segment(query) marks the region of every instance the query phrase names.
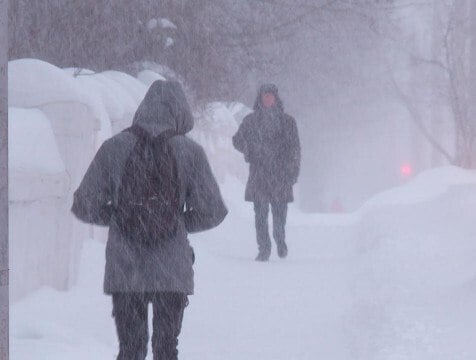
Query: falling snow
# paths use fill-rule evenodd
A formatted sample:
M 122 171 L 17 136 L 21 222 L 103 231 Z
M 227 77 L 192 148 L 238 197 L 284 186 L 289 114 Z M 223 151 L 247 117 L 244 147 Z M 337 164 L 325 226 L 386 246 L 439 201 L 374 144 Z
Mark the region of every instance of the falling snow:
M 476 226 L 476 129 L 472 120 L 476 109 L 476 2 L 447 0 L 429 2 L 387 1 L 203 1 L 133 2 L 103 0 L 71 2 L 17 0 L 9 3 L 8 125 L 9 147 L 10 353 L 13 360 L 113 359 L 119 351 L 115 322 L 130 315 L 132 300 L 147 303 L 132 319 L 145 318 L 153 338 L 153 301 L 163 329 L 182 326 L 178 342 L 179 358 L 193 360 L 308 360 L 475 360 Z M 120 223 L 119 203 L 124 205 L 123 179 L 150 181 L 137 163 L 126 166 L 134 149 L 145 164 L 159 148 L 171 156 L 161 158 L 175 193 L 166 203 L 176 202 L 179 214 L 170 221 L 174 239 L 149 249 L 127 238 Z M 251 201 L 260 192 L 252 187 L 258 182 L 273 184 L 266 192 L 276 213 L 276 197 L 289 202 L 286 226 L 287 256 L 283 256 L 282 229 L 270 220 L 271 250 L 260 259 L 255 226 L 264 224 Z M 174 339 L 149 340 L 147 359 L 152 359 L 153 343 L 167 344 L 170 352 Z M 157 206 L 157 191 L 134 204 Z M 147 134 L 123 131 L 138 124 Z M 136 336 L 145 330 L 139 326 L 123 336 Z M 122 302 L 117 293 L 140 295 Z M 111 294 L 115 294 L 113 319 Z

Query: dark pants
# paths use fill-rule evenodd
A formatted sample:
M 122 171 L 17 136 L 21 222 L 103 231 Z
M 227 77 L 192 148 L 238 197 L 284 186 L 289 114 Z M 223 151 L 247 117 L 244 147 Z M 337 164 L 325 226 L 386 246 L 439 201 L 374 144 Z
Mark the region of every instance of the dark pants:
M 269 258 L 271 251 L 271 244 L 268 226 L 268 221 L 269 207 L 271 206 L 273 221 L 273 236 L 279 250 L 286 246 L 285 241 L 285 227 L 287 215 L 287 202 L 254 202 L 255 218 L 255 223 L 257 239 L 260 254 Z
M 167 292 L 157 293 L 116 293 L 112 295 L 113 307 L 113 315 L 115 320 L 119 343 L 120 352 L 116 360 L 144 360 L 147 354 L 148 334 L 148 305 L 150 301 L 153 306 L 153 333 L 152 338 L 153 360 L 174 360 L 178 358 L 178 352 L 177 348 L 179 335 L 183 318 L 184 309 L 188 302 L 186 294 Z

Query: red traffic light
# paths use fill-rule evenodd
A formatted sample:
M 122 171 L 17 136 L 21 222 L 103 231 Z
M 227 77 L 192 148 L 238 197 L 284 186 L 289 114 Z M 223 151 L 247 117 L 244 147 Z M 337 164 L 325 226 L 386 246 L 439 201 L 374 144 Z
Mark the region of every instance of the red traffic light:
M 400 174 L 404 177 L 408 177 L 412 175 L 413 174 L 413 170 L 411 166 L 412 165 L 407 164 L 403 164 L 400 168 Z

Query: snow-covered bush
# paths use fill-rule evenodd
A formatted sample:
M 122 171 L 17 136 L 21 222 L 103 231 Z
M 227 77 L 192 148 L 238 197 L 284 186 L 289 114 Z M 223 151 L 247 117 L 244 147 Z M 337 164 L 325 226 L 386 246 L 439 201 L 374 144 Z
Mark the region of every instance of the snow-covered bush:
M 191 136 L 204 147 L 211 164 L 213 171 L 219 182 L 223 183 L 227 175 L 235 177 L 244 182 L 247 176 L 247 167 L 241 154 L 233 148 L 232 137 L 238 129 L 238 124 L 233 113 L 224 103 L 216 102 L 207 105 L 204 110 L 196 115 L 197 119 L 194 129 Z

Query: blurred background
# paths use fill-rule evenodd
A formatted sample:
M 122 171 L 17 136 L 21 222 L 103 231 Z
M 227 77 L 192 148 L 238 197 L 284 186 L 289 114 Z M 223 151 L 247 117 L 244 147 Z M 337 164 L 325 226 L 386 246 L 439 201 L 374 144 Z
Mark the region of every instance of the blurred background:
M 431 359 L 474 359 L 476 280 L 475 244 L 476 166 L 476 1 L 466 0 L 87 0 L 9 0 L 8 127 L 9 132 L 9 220 L 11 324 L 12 352 L 16 359 L 59 359 L 112 358 L 118 348 L 110 312 L 110 299 L 102 295 L 102 276 L 107 229 L 81 224 L 70 212 L 73 194 L 102 141 L 130 126 L 135 111 L 154 80 L 176 80 L 182 83 L 195 115 L 195 126 L 190 136 L 204 147 L 230 212 L 224 223 L 217 230 L 190 237 L 196 253 L 197 294 L 193 298 L 184 323 L 181 349 L 189 359 L 223 359 L 223 353 L 238 359 Z M 269 81 L 277 84 L 286 112 L 296 118 L 302 145 L 302 167 L 288 223 L 290 257 L 279 264 L 273 256 L 265 268 L 249 261 L 256 252 L 252 207 L 242 199 L 249 169 L 230 141 L 242 120 L 252 109 L 258 86 Z
M 468 0 L 399 1 L 395 0 L 298 0 L 188 1 L 176 0 L 162 1 L 86 0 L 81 2 L 48 0 L 38 1 L 17 0 L 10 3 L 10 59 L 37 58 L 63 68 L 87 69 L 92 71 L 119 70 L 134 75 L 145 69 L 159 69 L 162 74 L 181 78 L 197 108 L 211 102 L 241 102 L 250 108 L 260 82 L 275 82 L 279 86 L 287 111 L 297 118 L 303 143 L 304 161 L 300 187 L 300 206 L 307 211 L 330 211 L 335 208 L 354 210 L 373 193 L 397 184 L 421 170 L 449 163 L 470 167 L 474 165 L 474 112 L 476 57 L 475 31 L 476 5 Z

